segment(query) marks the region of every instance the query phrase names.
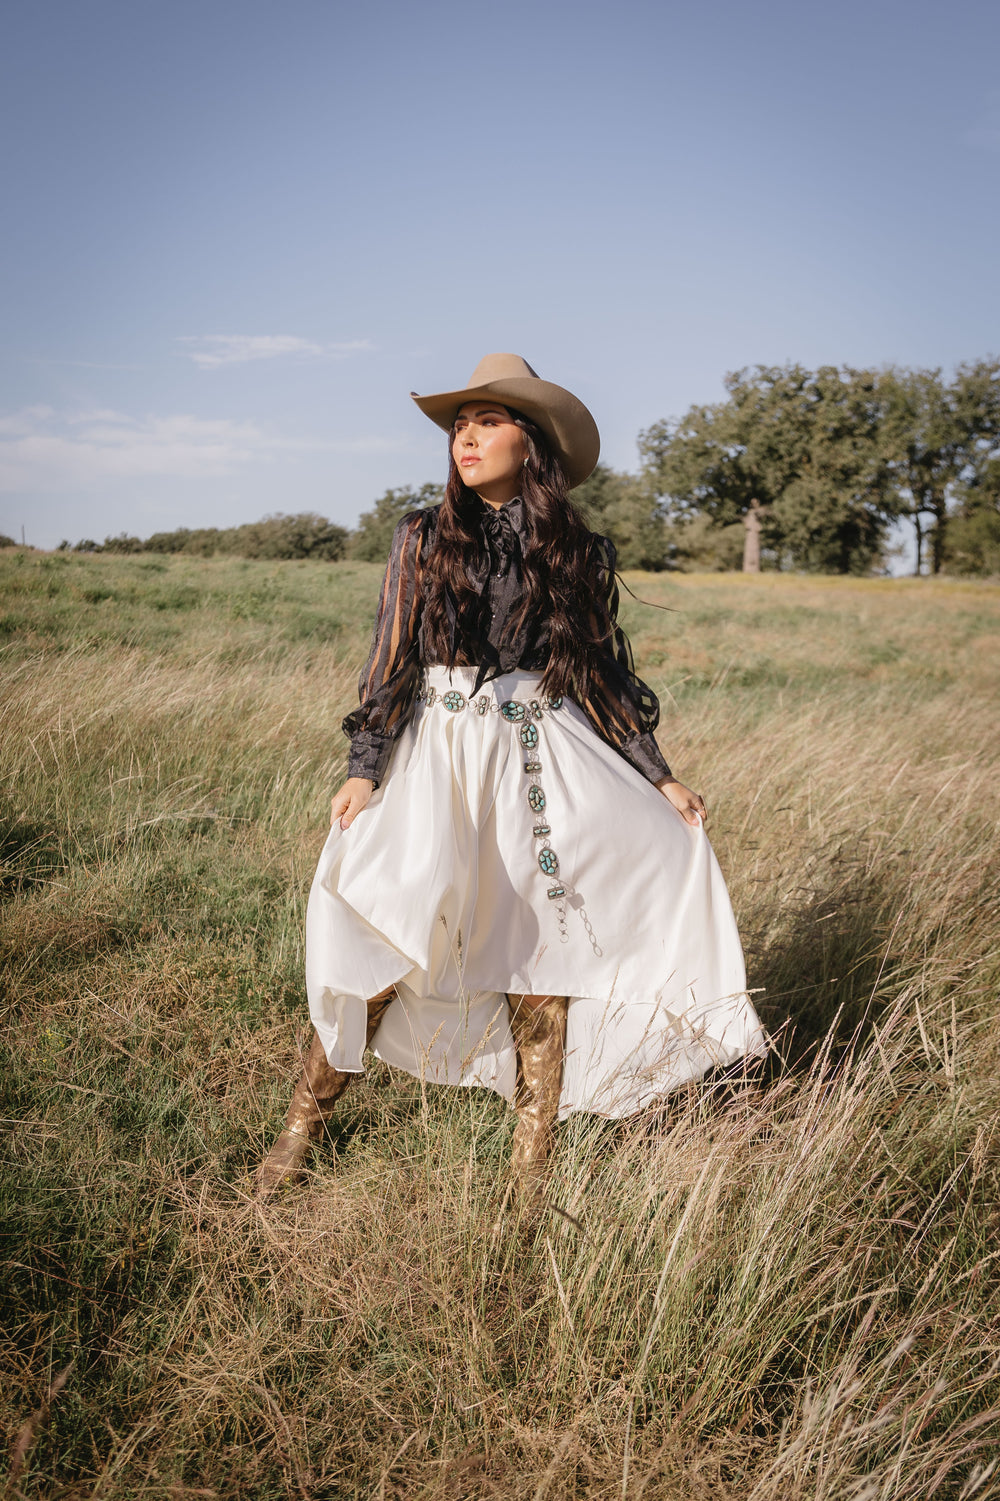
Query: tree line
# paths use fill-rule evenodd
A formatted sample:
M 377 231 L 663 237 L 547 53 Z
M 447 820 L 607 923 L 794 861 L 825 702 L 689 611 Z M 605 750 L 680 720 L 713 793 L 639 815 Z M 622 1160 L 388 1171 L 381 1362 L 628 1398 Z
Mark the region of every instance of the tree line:
M 906 520 L 913 526 L 917 572 L 927 563 L 931 572 L 1000 572 L 1000 360 L 991 359 L 960 365 L 950 382 L 937 370 L 821 368 L 813 373 L 796 364 L 745 370 L 725 377 L 726 401 L 692 408 L 682 418 L 660 422 L 640 434 L 641 480 L 666 527 L 666 562 L 670 544 L 720 548 L 723 564 L 755 552 L 773 567 L 828 573 L 867 573 L 882 565 L 891 524 Z
M 1000 359 L 961 364 L 949 381 L 939 370 L 859 369 L 848 367 L 756 366 L 725 377 L 726 398 L 716 404 L 692 406 L 684 416 L 657 422 L 639 434 L 640 469 L 633 475 L 602 466 L 571 496 L 591 528 L 613 537 L 622 567 L 661 570 L 787 569 L 821 573 L 864 574 L 883 569 L 892 527 L 902 521 L 912 526 L 917 573 L 1000 574 Z M 394 526 L 404 512 L 440 501 L 441 485 L 388 489 L 351 531 L 316 514 L 278 515 L 234 528 L 177 529 L 141 540 L 128 535 L 74 544 L 77 551 L 178 553 L 201 556 L 385 560 Z
M 418 489 L 410 486 L 387 490 L 352 530 L 313 512 L 270 515 L 259 521 L 228 528 L 184 528 L 155 533 L 144 539 L 123 532 L 100 543 L 88 538 L 73 544 L 64 539 L 57 550 L 90 553 L 132 554 L 149 553 L 202 557 L 223 556 L 271 560 L 310 559 L 324 561 L 354 560 L 385 562 L 396 522 L 409 511 L 438 503 L 443 497 L 443 486 L 428 482 Z

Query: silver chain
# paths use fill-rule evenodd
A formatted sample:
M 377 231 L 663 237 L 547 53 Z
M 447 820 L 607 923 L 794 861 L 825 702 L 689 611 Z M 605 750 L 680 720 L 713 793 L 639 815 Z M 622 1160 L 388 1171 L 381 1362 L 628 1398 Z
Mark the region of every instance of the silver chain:
M 572 903 L 578 912 L 586 934 L 595 956 L 599 958 L 603 956 L 603 950 L 598 942 L 582 898 L 578 898 L 578 906 L 576 902 Z

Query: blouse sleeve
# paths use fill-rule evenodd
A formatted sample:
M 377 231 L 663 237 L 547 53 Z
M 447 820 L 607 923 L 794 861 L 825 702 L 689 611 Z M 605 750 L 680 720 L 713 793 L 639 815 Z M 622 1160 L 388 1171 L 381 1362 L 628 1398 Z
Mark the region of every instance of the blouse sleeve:
M 385 778 L 395 740 L 411 720 L 420 671 L 418 634 L 421 608 L 420 575 L 427 528 L 427 511 L 414 511 L 404 516 L 396 526 L 381 592 L 369 657 L 359 679 L 359 707 L 343 720 L 343 730 L 350 738 L 348 775 L 369 778 L 377 785 Z
M 601 737 L 653 783 L 672 775 L 653 735 L 659 721 L 659 703 L 655 694 L 634 672 L 631 649 L 626 634 L 618 624 L 619 593 L 615 575 L 616 551 L 610 539 L 598 536 L 596 593 L 606 603 L 609 622 L 597 661 L 591 669 L 585 701 L 580 705 Z M 596 618 L 593 623 L 596 634 L 601 628 Z

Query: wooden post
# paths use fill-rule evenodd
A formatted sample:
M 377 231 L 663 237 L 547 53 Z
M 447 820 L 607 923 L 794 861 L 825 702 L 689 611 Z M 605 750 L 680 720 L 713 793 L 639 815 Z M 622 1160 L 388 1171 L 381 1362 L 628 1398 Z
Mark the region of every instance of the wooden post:
M 749 573 L 759 573 L 761 569 L 761 553 L 760 540 L 761 526 L 760 515 L 761 507 L 758 500 L 752 498 L 749 511 L 742 516 L 745 532 L 742 571 Z

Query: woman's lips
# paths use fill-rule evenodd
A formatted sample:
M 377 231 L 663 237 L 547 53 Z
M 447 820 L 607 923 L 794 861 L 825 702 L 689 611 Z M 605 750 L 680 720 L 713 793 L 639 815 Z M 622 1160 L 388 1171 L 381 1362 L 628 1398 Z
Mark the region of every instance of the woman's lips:
M 462 467 L 468 467 L 481 461 L 478 456 L 466 456 L 461 459 L 460 463 Z

